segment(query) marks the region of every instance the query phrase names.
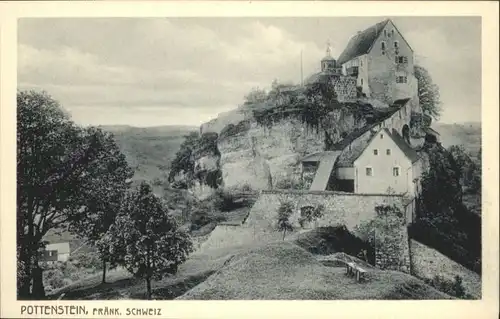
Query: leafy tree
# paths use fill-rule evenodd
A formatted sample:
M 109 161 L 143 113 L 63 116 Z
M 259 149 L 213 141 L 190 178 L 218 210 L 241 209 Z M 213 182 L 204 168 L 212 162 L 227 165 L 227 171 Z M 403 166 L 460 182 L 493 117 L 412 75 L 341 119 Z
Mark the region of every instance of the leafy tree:
M 290 218 L 293 213 L 293 205 L 291 202 L 287 201 L 283 201 L 280 205 L 279 209 L 278 210 L 278 216 L 277 227 L 278 231 L 283 232 L 283 241 L 285 238 L 287 230 L 288 231 L 293 231 L 293 226 L 290 221 Z
M 321 204 L 315 207 L 305 207 L 307 208 L 301 210 L 301 216 L 299 219 L 299 223 L 301 227 L 303 227 L 305 223 L 310 223 L 319 219 L 323 217 L 325 209 L 324 205 Z
M 443 221 L 452 219 L 453 209 L 457 204 L 462 202 L 462 190 L 460 182 L 460 170 L 451 153 L 438 144 L 433 144 L 425 148 L 429 158 L 430 167 L 428 172 L 425 172 L 422 176 L 421 209 L 421 218 L 429 218 L 435 220 L 439 219 Z
M 417 220 L 409 228 L 409 233 L 411 237 L 435 249 L 472 270 L 481 273 L 481 217 L 468 210 L 462 201 L 462 187 L 460 181 L 460 169 L 451 153 L 438 144 L 423 145 L 429 159 L 430 166 L 429 171 L 422 175 L 422 190 L 417 207 Z
M 93 187 L 82 200 L 82 204 L 86 206 L 86 214 L 77 214 L 70 224 L 70 229 L 86 240 L 87 243 L 97 248 L 102 264 L 103 273 L 102 276 L 102 283 L 105 283 L 106 275 L 106 264 L 111 261 L 111 266 L 116 266 L 110 258 L 109 247 L 103 237 L 109 228 L 114 222 L 119 210 L 121 202 L 126 191 L 128 190 L 133 172 L 127 165 L 124 165 L 125 157 L 115 142 L 112 134 L 93 128 L 88 128 L 89 132 L 98 138 L 102 147 L 102 153 L 98 161 L 89 164 L 86 170 L 99 172 L 101 165 L 116 165 L 109 160 L 120 159 L 120 165 L 115 168 L 112 173 L 102 177 L 107 177 L 94 182 Z
M 261 89 L 257 87 L 254 87 L 245 97 L 245 104 L 255 104 L 264 103 L 267 99 L 267 92 L 263 89 Z
M 181 144 L 180 148 L 176 155 L 171 164 L 171 168 L 168 179 L 169 183 L 174 183 L 175 179 L 178 174 L 184 174 L 186 183 L 179 188 L 188 188 L 192 185 L 195 164 L 194 159 L 194 152 L 196 149 L 198 141 L 200 137 L 197 132 L 193 132 L 185 137 L 185 141 Z
M 471 158 L 465 149 L 462 145 L 453 145 L 448 148 L 448 152 L 450 153 L 457 165 L 457 168 L 460 174 L 460 181 L 463 187 L 467 187 L 469 191 L 476 193 L 480 191 L 481 185 L 481 171 L 480 166 L 475 163 Z
M 423 111 L 437 120 L 439 119 L 442 109 L 441 105 L 439 87 L 434 83 L 428 70 L 421 66 L 415 65 L 414 69 L 416 78 L 418 83 L 418 92 L 419 102 L 421 106 Z
M 39 299 L 44 297 L 44 290 L 42 280 L 42 270 L 38 264 L 38 250 L 44 246 L 42 239 L 49 230 L 66 228 L 75 221 L 80 221 L 95 212 L 95 208 L 102 209 L 112 202 L 117 192 L 124 188 L 130 172 L 124 157 L 115 146 L 112 138 L 98 129 L 92 128 L 83 129 L 73 123 L 57 102 L 45 92 L 21 91 L 17 93 L 17 245 L 21 270 L 18 287 L 18 295 L 20 299 Z
M 151 279 L 161 279 L 164 275 L 173 274 L 177 271 L 178 265 L 185 261 L 188 255 L 192 250 L 192 243 L 188 234 L 179 230 L 174 219 L 170 217 L 167 210 L 160 199 L 154 195 L 150 186 L 143 181 L 138 188 L 127 195 L 115 223 L 111 226 L 107 237 L 110 247 L 110 253 L 115 255 L 115 260 L 124 265 L 126 269 L 136 277 L 144 279 L 146 283 L 148 300 L 152 297 L 151 284 Z
M 168 180 L 171 184 L 171 186 L 176 188 L 187 189 L 193 186 L 196 179 L 201 184 L 217 189 L 222 185 L 223 181 L 222 176 L 222 172 L 219 167 L 220 152 L 217 147 L 218 135 L 217 133 L 206 132 L 200 136 L 198 133 L 192 133 L 186 137 L 171 165 L 171 170 L 169 174 Z M 205 155 L 215 156 L 217 169 L 209 169 L 196 165 L 196 157 L 201 157 Z M 181 177 L 180 181 L 176 178 Z

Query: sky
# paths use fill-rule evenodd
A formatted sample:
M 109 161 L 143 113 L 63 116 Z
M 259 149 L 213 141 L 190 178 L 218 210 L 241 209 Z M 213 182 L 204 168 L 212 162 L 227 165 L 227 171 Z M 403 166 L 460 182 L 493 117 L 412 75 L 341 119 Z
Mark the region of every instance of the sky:
M 304 77 L 320 70 L 320 62 L 329 41 L 333 57 L 338 57 L 352 35 L 386 18 L 391 18 L 415 52 L 416 62 L 429 70 L 433 80 L 440 88 L 443 111 L 440 121 L 445 123 L 481 121 L 481 17 L 329 17 L 315 18 L 294 18 L 26 18 L 18 20 L 18 88 L 45 90 L 69 112 L 75 122 L 84 125 L 129 125 L 142 127 L 165 125 L 199 125 L 215 117 L 220 113 L 234 109 L 243 102 L 245 94 L 255 87 L 268 89 L 273 81 L 300 83 L 301 51 Z

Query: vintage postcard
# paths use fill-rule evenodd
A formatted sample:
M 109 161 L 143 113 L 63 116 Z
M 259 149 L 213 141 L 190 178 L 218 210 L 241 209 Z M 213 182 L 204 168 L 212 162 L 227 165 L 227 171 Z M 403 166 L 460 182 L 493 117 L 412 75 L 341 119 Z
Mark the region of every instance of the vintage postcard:
M 498 4 L 493 2 L 421 3 L 416 11 L 410 3 L 221 2 L 87 3 L 56 3 L 1 4 L 2 163 L 1 167 L 2 317 L 75 318 L 286 317 L 384 317 L 391 313 L 439 318 L 489 318 L 498 311 Z

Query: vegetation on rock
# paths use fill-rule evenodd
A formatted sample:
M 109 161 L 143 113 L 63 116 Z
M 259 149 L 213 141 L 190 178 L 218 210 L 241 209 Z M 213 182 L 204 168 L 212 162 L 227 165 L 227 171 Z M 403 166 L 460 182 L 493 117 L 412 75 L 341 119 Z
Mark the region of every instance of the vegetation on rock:
M 187 136 L 186 139 L 182 144 L 173 161 L 172 162 L 168 180 L 174 188 L 187 189 L 194 186 L 197 180 L 202 185 L 206 185 L 217 190 L 223 183 L 222 172 L 219 167 L 220 153 L 217 147 L 218 134 L 214 133 L 205 133 L 201 135 L 194 132 Z M 202 167 L 196 165 L 196 161 L 204 156 L 208 156 L 216 158 L 215 167 L 209 169 Z
M 437 120 L 439 118 L 442 111 L 442 104 L 440 100 L 440 96 L 439 87 L 434 83 L 430 74 L 428 70 L 421 66 L 415 65 L 414 69 L 416 78 L 418 83 L 418 92 L 419 102 L 421 107 L 424 112 L 432 117 Z

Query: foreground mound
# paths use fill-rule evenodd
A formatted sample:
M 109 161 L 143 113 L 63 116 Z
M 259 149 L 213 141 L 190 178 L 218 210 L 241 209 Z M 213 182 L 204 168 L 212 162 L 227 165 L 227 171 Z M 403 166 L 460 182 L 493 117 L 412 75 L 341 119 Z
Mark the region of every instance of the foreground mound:
M 283 242 L 270 244 L 238 253 L 231 258 L 217 271 L 201 283 L 177 299 L 219 300 L 244 299 L 248 300 L 265 299 L 303 299 L 308 300 L 333 299 L 451 299 L 451 297 L 440 292 L 418 280 L 403 273 L 370 269 L 365 282 L 357 283 L 354 278 L 346 276 L 344 268 L 323 266 L 312 254 L 292 243 Z
M 295 240 L 295 243 L 311 253 L 321 255 L 328 255 L 343 252 L 352 256 L 362 256 L 367 259 L 370 263 L 374 264 L 375 254 L 374 249 L 367 243 L 357 237 L 353 234 L 343 225 L 337 225 L 339 226 L 318 227 L 312 230 L 302 234 Z

